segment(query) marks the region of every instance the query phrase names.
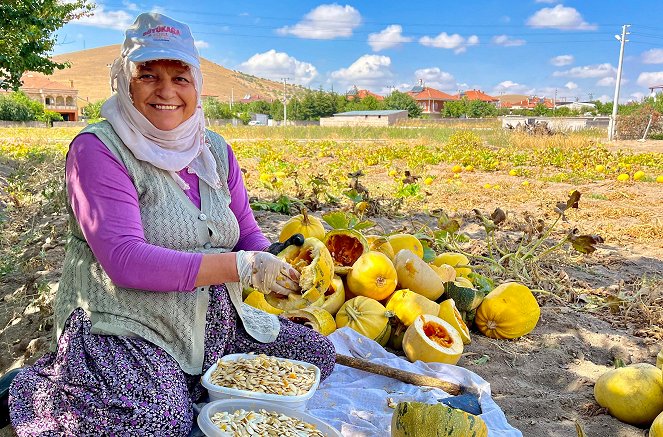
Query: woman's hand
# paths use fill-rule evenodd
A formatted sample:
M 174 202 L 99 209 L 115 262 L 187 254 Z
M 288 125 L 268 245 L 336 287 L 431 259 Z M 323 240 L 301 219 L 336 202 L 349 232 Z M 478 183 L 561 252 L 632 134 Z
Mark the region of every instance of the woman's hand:
M 300 291 L 299 278 L 300 274 L 289 264 L 269 253 L 256 251 L 239 251 L 236 255 L 237 270 L 239 277 L 239 281 L 244 288 L 249 287 L 254 288 L 265 294 L 272 292 L 284 295 L 287 295 L 294 291 Z

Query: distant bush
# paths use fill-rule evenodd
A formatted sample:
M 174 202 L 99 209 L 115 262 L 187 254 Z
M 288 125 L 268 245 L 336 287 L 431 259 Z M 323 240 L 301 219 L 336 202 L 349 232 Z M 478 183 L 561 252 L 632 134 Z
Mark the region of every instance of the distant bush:
M 62 121 L 63 119 L 60 113 L 44 109 L 43 104 L 29 98 L 25 93 L 19 91 L 0 96 L 0 120 L 11 121 L 43 121 L 51 123 L 54 121 Z

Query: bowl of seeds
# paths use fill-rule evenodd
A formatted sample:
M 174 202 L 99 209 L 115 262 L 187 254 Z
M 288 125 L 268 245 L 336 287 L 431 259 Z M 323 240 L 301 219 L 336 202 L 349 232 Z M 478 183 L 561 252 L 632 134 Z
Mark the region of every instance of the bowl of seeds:
M 210 401 L 229 399 L 248 399 L 264 401 L 281 404 L 292 409 L 304 411 L 308 400 L 312 397 L 320 382 L 320 371 L 318 367 L 312 364 L 301 361 L 258 354 L 231 354 L 222 357 L 213 365 L 209 368 L 202 378 L 202 384 L 209 392 Z
M 214 401 L 207 404 L 201 410 L 197 420 L 198 426 L 205 435 L 209 437 L 249 436 L 300 437 L 304 436 L 317 437 L 342 437 L 339 432 L 328 424 L 310 414 L 266 401 L 247 399 L 227 399 Z

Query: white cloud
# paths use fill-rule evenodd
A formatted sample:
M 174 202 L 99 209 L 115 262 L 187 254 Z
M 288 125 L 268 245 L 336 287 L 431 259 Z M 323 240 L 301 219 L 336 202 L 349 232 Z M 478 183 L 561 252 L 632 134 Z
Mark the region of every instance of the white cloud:
M 605 94 L 603 95 L 602 95 L 595 99 L 600 101 L 603 103 L 612 102 L 614 97 Z
M 391 64 L 391 60 L 388 56 L 374 55 L 363 55 L 347 68 L 342 68 L 331 73 L 331 78 L 340 81 L 346 87 L 355 85 L 372 89 L 379 89 L 385 87 L 386 83 L 394 76 L 390 69 Z
M 527 43 L 524 39 L 520 39 L 512 38 L 507 35 L 499 35 L 493 37 L 492 40 L 494 44 L 506 47 L 521 46 Z
M 575 83 L 571 81 L 569 81 L 563 86 L 566 88 L 570 90 L 573 90 L 578 88 L 578 85 Z
M 501 82 L 492 89 L 492 95 L 507 94 L 526 94 L 530 95 L 533 94 L 534 90 L 526 85 L 517 83 L 510 80 L 506 80 Z
M 600 78 L 615 75 L 617 70 L 610 63 L 605 63 L 601 64 L 575 67 L 564 71 L 555 71 L 552 76 L 559 77 L 591 78 Z
M 194 43 L 194 44 L 198 50 L 202 49 L 211 47 L 210 46 L 209 43 L 203 40 L 196 40 Z
M 123 10 L 111 11 L 106 11 L 104 5 L 98 5 L 93 11 L 93 15 L 82 17 L 76 20 L 72 20 L 72 23 L 89 26 L 111 29 L 124 30 L 132 24 L 134 20 L 134 16 Z
M 413 86 L 411 83 L 402 83 L 394 85 L 383 87 L 376 92 L 381 95 L 386 96 L 392 93 L 393 91 L 406 92 L 411 90 Z
M 306 86 L 318 75 L 317 69 L 310 63 L 300 61 L 286 53 L 276 51 L 272 49 L 266 52 L 255 54 L 246 61 L 240 64 L 240 68 L 243 72 L 257 76 L 279 81 L 284 77 L 290 77 L 295 83 Z
M 596 82 L 597 87 L 598 86 L 603 86 L 610 87 L 614 86 L 616 82 L 616 78 L 612 76 L 608 76 L 603 78 L 602 78 Z M 626 82 L 624 81 L 626 80 L 622 79 L 622 83 Z
M 641 86 L 646 87 L 654 86 L 663 84 L 663 71 L 657 72 L 641 72 L 637 80 L 637 84 Z
M 415 77 L 417 84 L 419 79 L 421 79 L 425 85 L 436 89 L 456 92 L 458 88 L 454 76 L 448 72 L 442 71 L 437 67 L 432 67 L 430 68 L 419 69 L 415 71 Z
M 383 30 L 377 33 L 371 33 L 368 37 L 368 42 L 372 49 L 376 52 L 393 47 L 397 46 L 403 43 L 411 42 L 414 38 L 402 36 L 402 26 L 398 25 L 390 25 Z
M 527 20 L 526 24 L 532 27 L 539 28 L 553 28 L 563 30 L 597 30 L 596 24 L 590 24 L 585 21 L 580 13 L 574 8 L 564 6 L 559 4 L 552 8 L 544 8 L 538 11 Z
M 293 26 L 286 26 L 277 30 L 278 33 L 284 35 L 291 34 L 304 39 L 332 39 L 340 37 L 347 37 L 352 35 L 353 31 L 361 22 L 361 15 L 356 9 L 349 5 L 343 6 L 336 4 L 323 4 L 308 12 L 301 21 Z
M 643 100 L 645 96 L 645 94 L 641 92 L 635 92 L 631 94 L 630 95 L 631 99 L 628 100 L 633 101 L 639 102 Z
M 642 62 L 646 64 L 663 64 L 663 49 L 651 49 L 642 53 Z
M 132 11 L 138 11 L 139 9 L 137 4 L 135 3 L 130 2 L 126 0 L 123 0 L 122 4 L 129 10 Z
M 479 38 L 475 34 L 467 38 L 467 39 L 458 34 L 448 35 L 445 31 L 434 37 L 425 36 L 419 39 L 420 44 L 430 47 L 449 49 L 453 50 L 456 54 L 465 52 L 468 47 L 479 43 Z
M 555 66 L 559 67 L 567 65 L 569 65 L 574 62 L 574 57 L 571 55 L 560 55 L 550 59 L 550 63 Z

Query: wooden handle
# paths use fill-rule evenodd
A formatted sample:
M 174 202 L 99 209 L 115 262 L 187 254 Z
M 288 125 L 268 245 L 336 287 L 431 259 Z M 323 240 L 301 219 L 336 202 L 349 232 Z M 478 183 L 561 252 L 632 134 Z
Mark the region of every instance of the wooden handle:
M 373 363 L 369 361 L 340 354 L 336 354 L 336 363 L 371 373 L 389 377 L 410 384 L 420 386 L 427 386 L 436 388 L 440 388 L 451 395 L 458 395 L 462 392 L 460 385 L 452 383 L 436 378 L 394 368 L 379 364 Z

